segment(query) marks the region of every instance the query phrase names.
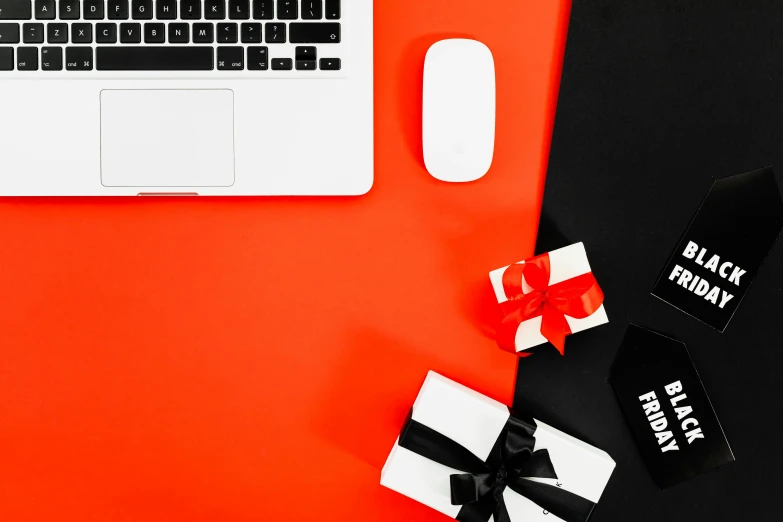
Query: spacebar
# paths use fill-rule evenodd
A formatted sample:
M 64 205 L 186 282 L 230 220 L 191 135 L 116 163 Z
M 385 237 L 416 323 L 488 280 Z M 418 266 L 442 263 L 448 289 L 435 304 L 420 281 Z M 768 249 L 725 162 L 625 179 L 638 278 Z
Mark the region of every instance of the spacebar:
M 198 46 L 179 47 L 165 46 L 156 47 L 152 46 L 136 47 L 104 47 L 98 46 L 96 52 L 96 69 L 102 71 L 201 71 L 214 69 L 214 52 L 211 46 L 202 47 Z

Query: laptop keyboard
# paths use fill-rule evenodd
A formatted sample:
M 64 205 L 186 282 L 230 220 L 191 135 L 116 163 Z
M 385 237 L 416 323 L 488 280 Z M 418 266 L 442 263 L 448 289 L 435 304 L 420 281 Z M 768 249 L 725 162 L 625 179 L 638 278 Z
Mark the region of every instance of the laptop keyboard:
M 251 75 L 274 75 L 276 71 L 290 71 L 290 75 L 329 75 L 345 69 L 343 35 L 345 0 L 0 0 L 0 72 L 25 72 L 44 73 L 99 71 L 113 72 L 210 71 L 244 71 Z

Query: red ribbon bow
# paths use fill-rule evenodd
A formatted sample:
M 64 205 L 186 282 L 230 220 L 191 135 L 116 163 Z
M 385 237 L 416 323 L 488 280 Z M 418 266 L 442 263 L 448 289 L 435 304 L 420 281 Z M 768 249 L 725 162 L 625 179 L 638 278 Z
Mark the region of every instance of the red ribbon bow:
M 582 319 L 596 312 L 603 302 L 604 295 L 591 271 L 581 275 L 550 286 L 550 259 L 548 253 L 529 259 L 525 263 L 512 265 L 505 270 L 502 280 L 504 290 L 508 300 L 502 306 L 505 316 L 499 328 L 497 340 L 500 347 L 504 350 L 516 353 L 515 344 L 516 331 L 521 323 L 535 317 L 542 316 L 540 333 L 564 355 L 565 338 L 571 331 L 565 316 Z M 534 291 L 524 294 L 522 287 L 522 277 Z

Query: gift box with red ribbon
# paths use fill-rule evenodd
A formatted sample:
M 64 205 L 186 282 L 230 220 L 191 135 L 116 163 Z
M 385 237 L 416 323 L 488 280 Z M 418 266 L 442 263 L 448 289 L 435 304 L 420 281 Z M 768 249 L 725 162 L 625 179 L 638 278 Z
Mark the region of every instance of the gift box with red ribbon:
M 607 323 L 608 319 L 603 305 L 604 295 L 593 274 L 583 244 L 577 243 L 492 271 L 489 275 L 497 298 L 505 315 L 497 331 L 497 344 L 504 350 L 524 356 L 531 355 L 522 352 L 533 347 L 549 342 L 563 355 L 565 348 L 565 336 Z

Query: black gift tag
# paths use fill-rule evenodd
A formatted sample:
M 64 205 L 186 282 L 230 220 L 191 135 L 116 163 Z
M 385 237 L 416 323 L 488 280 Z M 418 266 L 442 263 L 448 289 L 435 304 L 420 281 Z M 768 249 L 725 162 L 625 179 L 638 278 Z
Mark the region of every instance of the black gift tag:
M 735 459 L 684 343 L 632 324 L 628 329 L 610 370 L 609 381 L 613 387 L 640 451 L 657 487 L 666 488 Z
M 772 167 L 720 179 L 715 182 L 657 282 L 652 293 L 677 308 L 721 331 L 725 329 L 780 232 L 783 225 L 783 204 Z

